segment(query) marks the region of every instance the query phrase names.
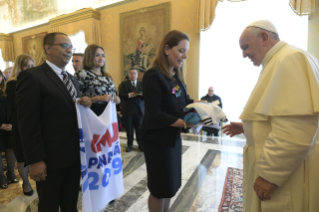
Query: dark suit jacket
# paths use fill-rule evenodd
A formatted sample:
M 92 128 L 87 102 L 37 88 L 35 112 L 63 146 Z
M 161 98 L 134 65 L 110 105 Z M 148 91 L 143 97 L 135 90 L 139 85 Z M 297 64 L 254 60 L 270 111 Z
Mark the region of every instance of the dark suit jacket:
M 16 91 L 16 108 L 17 112 L 18 126 L 24 151 L 25 158 L 27 164 L 32 164 L 44 160 L 48 169 L 53 169 L 66 167 L 74 163 L 80 157 L 79 150 L 79 133 L 77 121 L 77 117 L 75 105 L 70 94 L 65 85 L 56 73 L 46 63 L 44 63 L 40 66 L 20 72 L 18 77 Z M 69 76 L 77 90 L 77 96 L 81 97 L 77 80 L 69 74 Z
M 131 81 L 123 81 L 119 87 L 119 95 L 122 101 L 121 105 L 122 109 L 121 110 L 121 114 L 124 116 L 129 116 L 133 114 L 133 112 L 137 107 L 139 111 L 140 111 L 143 116 L 144 114 L 144 101 L 143 97 L 139 95 L 135 97 L 131 98 L 129 98 L 128 94 L 132 92 L 142 92 L 142 84 L 141 82 L 137 80 L 137 84 L 136 87 L 132 86 Z
M 214 94 L 213 95 L 211 98 L 207 93 L 207 95 L 201 98 L 201 100 L 206 100 L 206 101 L 211 103 L 212 102 L 217 101 L 215 100 L 219 100 L 220 104 L 217 106 L 221 106 L 219 107 L 222 108 L 222 102 L 220 97 Z
M 188 104 L 193 102 L 187 94 L 186 86 L 177 79 L 173 81 L 169 79 L 157 68 L 153 68 L 148 70 L 143 77 L 143 91 L 145 103 L 145 113 L 142 125 L 142 137 L 143 141 L 148 142 L 160 144 L 165 146 L 169 146 L 174 147 L 177 139 L 180 134 L 182 128 L 170 127 L 170 125 L 177 121 L 180 117 L 182 119 L 184 116 L 182 109 Z M 178 83 L 183 85 L 179 87 L 182 89 L 181 98 L 185 98 L 185 105 L 176 105 L 176 96 L 172 94 L 172 90 Z

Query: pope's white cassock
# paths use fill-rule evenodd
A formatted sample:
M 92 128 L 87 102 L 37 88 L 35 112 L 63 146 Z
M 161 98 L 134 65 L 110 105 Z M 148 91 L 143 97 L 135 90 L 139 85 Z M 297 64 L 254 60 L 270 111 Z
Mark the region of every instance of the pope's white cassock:
M 263 68 L 258 81 L 240 117 L 243 123 L 244 131 L 247 142 L 244 148 L 244 212 L 251 212 L 319 212 L 319 135 L 318 131 L 319 115 L 319 65 L 318 60 L 308 53 L 284 42 L 280 41 L 271 49 L 266 54 L 262 61 Z M 253 185 L 258 175 L 278 186 L 271 194 L 271 200 L 260 201 L 253 189 Z

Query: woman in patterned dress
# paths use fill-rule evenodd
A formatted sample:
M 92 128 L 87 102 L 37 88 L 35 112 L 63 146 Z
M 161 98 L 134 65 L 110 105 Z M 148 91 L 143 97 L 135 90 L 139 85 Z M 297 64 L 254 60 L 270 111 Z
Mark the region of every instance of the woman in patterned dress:
M 91 109 L 99 116 L 103 112 L 106 107 L 108 102 L 112 101 L 119 105 L 120 99 L 117 95 L 116 87 L 110 75 L 106 72 L 105 65 L 106 60 L 105 57 L 104 49 L 100 46 L 93 44 L 87 47 L 84 54 L 83 61 L 83 70 L 77 72 L 74 76 L 78 79 L 82 96 L 87 96 L 91 98 L 92 104 Z

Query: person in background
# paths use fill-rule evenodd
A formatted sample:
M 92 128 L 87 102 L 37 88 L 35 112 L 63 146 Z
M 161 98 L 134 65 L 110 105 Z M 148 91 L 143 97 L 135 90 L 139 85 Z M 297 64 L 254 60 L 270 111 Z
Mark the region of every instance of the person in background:
M 13 183 L 18 183 L 19 179 L 15 176 L 14 171 L 15 161 L 15 157 L 11 142 L 11 131 L 12 127 L 10 122 L 11 116 L 12 113 L 10 104 L 9 104 L 5 95 L 4 88 L 5 85 L 2 73 L 0 70 L 0 126 L 0 179 L 0 188 L 4 189 L 8 188 L 8 184 Z M 8 167 L 7 175 L 7 179 L 5 176 L 3 171 L 2 156 L 2 152 L 5 152 L 7 163 L 7 169 Z
M 83 54 L 81 53 L 74 53 L 72 59 L 72 63 L 75 73 L 83 69 Z
M 98 116 L 103 113 L 103 112 L 106 107 L 108 102 L 112 101 L 119 105 L 121 99 L 116 95 L 117 93 L 116 88 L 111 76 L 107 73 L 105 68 L 106 62 L 104 49 L 100 46 L 93 44 L 87 47 L 84 54 L 83 61 L 83 70 L 82 70 L 74 74 L 77 79 L 79 83 L 82 96 L 87 96 L 91 98 L 92 104 L 91 108 Z
M 12 74 L 5 84 L 6 89 L 5 90 L 7 95 L 7 99 L 11 106 L 12 110 L 12 116 L 11 120 L 12 126 L 11 136 L 11 140 L 14 151 L 16 157 L 19 174 L 23 181 L 22 188 L 25 195 L 29 196 L 33 196 L 33 190 L 30 183 L 28 178 L 29 170 L 29 166 L 25 166 L 25 160 L 24 156 L 23 149 L 18 128 L 17 118 L 17 114 L 15 104 L 17 78 L 21 71 L 31 68 L 35 67 L 35 61 L 31 56 L 24 54 L 17 56 L 14 64 Z
M 148 203 L 150 212 L 164 212 L 168 211 L 170 200 L 181 186 L 181 157 L 182 153 L 181 142 L 181 132 L 183 128 L 185 129 L 191 125 L 184 122 L 183 108 L 194 101 L 188 98 L 186 87 L 184 83 L 184 75 L 182 66 L 187 57 L 187 53 L 189 48 L 189 37 L 184 33 L 176 30 L 172 30 L 166 35 L 161 42 L 158 53 L 150 69 L 145 74 L 142 82 L 145 105 L 145 113 L 142 125 L 142 144 L 147 168 L 148 188 L 150 192 Z
M 206 101 L 210 103 L 213 103 L 217 105 L 221 108 L 222 108 L 222 102 L 220 97 L 214 94 L 214 87 L 212 86 L 208 88 L 208 93 L 207 95 L 202 97 L 201 99 L 202 101 Z M 202 129 L 207 132 L 207 136 L 212 136 L 214 133 L 214 136 L 218 136 L 219 134 L 219 129 L 210 128 L 205 126 Z
M 4 81 L 5 79 L 4 83 L 5 82 L 8 80 L 12 73 L 12 67 L 9 67 L 5 69 L 3 73 L 4 77 L 5 75 Z
M 202 97 L 201 100 L 205 100 L 210 103 L 214 102 L 217 105 L 221 108 L 222 108 L 222 103 L 221 99 L 218 95 L 214 94 L 214 87 L 212 86 L 208 88 L 208 94 Z
M 143 151 L 141 140 L 140 130 L 144 113 L 144 101 L 142 91 L 142 83 L 138 79 L 138 70 L 132 67 L 129 72 L 129 80 L 123 81 L 119 87 L 119 95 L 122 101 L 121 106 L 121 113 L 124 119 L 127 136 L 127 147 L 126 152 L 130 152 L 133 147 L 133 137 L 134 139 L 133 133 L 135 128 L 136 139 L 140 150 Z

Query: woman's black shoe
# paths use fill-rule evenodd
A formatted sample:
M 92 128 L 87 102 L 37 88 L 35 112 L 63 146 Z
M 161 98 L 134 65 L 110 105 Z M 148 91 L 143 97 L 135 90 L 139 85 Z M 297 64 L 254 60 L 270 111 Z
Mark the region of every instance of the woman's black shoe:
M 32 188 L 31 191 L 25 192 L 24 189 L 24 184 L 22 184 L 22 187 L 24 195 L 28 196 L 32 196 L 34 192 Z
M 7 183 L 9 184 L 14 183 L 18 183 L 19 182 L 19 178 L 17 177 L 14 179 L 13 180 L 9 179 L 9 177 L 7 174 Z
M 8 184 L 6 183 L 1 185 L 0 184 L 0 188 L 5 189 L 9 188 L 8 187 Z

